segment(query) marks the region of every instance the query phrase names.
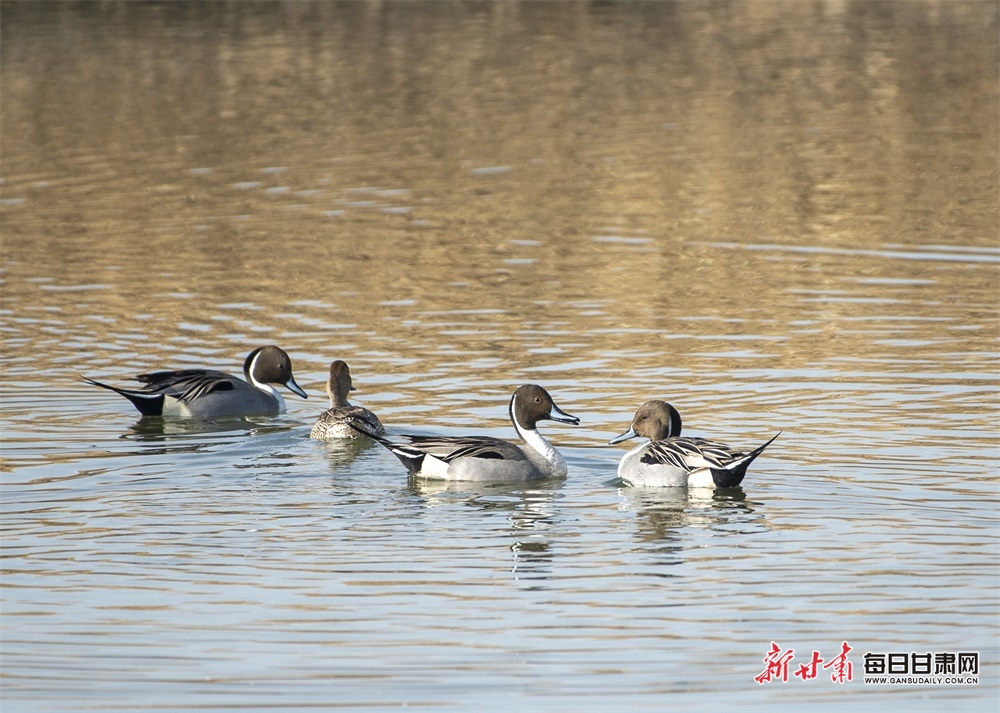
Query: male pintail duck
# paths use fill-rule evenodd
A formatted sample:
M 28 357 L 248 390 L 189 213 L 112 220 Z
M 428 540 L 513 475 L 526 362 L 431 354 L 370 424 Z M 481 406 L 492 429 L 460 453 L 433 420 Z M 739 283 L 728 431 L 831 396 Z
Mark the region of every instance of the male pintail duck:
M 285 402 L 274 386 L 283 386 L 303 398 L 309 398 L 293 379 L 291 361 L 286 352 L 275 346 L 264 346 L 253 350 L 244 361 L 245 381 L 220 371 L 204 369 L 187 369 L 175 371 L 158 371 L 133 377 L 146 385 L 138 389 L 126 389 L 112 386 L 81 376 L 83 381 L 115 392 L 125 397 L 145 416 L 208 418 L 259 415 L 273 416 L 285 411 Z
M 330 400 L 330 408 L 322 413 L 311 430 L 310 437 L 317 440 L 334 439 L 358 439 L 363 434 L 384 435 L 385 430 L 376 415 L 366 408 L 352 405 L 347 398 L 348 393 L 354 389 L 348 365 L 342 359 L 331 362 L 327 386 L 327 390 Z M 350 424 L 354 424 L 359 428 L 352 428 Z
M 674 407 L 662 400 L 650 400 L 641 405 L 636 412 L 629 430 L 608 442 L 614 444 L 639 436 L 650 438 L 649 442 L 641 444 L 624 455 L 618 466 L 618 476 L 629 485 L 641 487 L 648 486 L 702 488 L 729 488 L 738 486 L 744 479 L 748 467 L 780 433 L 761 446 L 747 453 L 735 450 L 726 445 L 695 437 L 681 437 L 681 417 Z
M 478 436 L 403 436 L 409 443 L 393 442 L 380 436 L 373 437 L 393 453 L 406 467 L 410 474 L 421 478 L 468 481 L 495 482 L 514 482 L 566 476 L 567 466 L 563 456 L 537 431 L 536 424 L 545 419 L 576 425 L 579 419 L 559 409 L 545 389 L 537 385 L 523 385 L 514 392 L 509 405 L 509 416 L 524 445 L 519 446 L 502 439 Z

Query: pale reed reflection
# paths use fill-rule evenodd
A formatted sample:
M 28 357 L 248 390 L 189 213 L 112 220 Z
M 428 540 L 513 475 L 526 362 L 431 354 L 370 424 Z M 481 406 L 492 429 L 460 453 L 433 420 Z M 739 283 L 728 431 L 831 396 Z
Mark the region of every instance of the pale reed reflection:
M 571 349 L 631 370 L 665 365 L 693 372 L 709 353 L 725 368 L 749 358 L 768 368 L 795 370 L 833 353 L 873 359 L 888 352 L 859 319 L 889 337 L 952 343 L 948 330 L 954 291 L 985 320 L 996 301 L 995 271 L 942 271 L 938 261 L 894 259 L 878 249 L 891 243 L 904 253 L 930 241 L 977 248 L 995 246 L 995 218 L 995 103 L 981 99 L 996 92 L 973 53 L 947 77 L 933 71 L 952 44 L 989 36 L 988 24 L 960 37 L 939 34 L 963 24 L 975 9 L 952 3 L 895 4 L 893 13 L 832 2 L 821 7 L 746 1 L 720 17 L 653 5 L 636 25 L 629 9 L 578 4 L 491 6 L 486 13 L 466 13 L 448 5 L 343 4 L 301 12 L 292 4 L 263 5 L 259 14 L 217 5 L 217 32 L 198 34 L 205 10 L 168 8 L 179 35 L 147 33 L 148 9 L 139 5 L 109 6 L 90 18 L 71 6 L 16 4 L 4 9 L 18 60 L 4 62 L 6 302 L 23 318 L 69 326 L 70 346 L 84 346 L 96 363 L 162 356 L 179 340 L 216 359 L 257 335 L 295 335 L 318 362 L 335 350 L 375 353 L 406 343 L 424 371 L 476 359 L 494 359 L 497 368 L 563 366 Z M 952 182 L 929 180 L 920 166 L 959 162 L 967 169 Z M 778 8 L 803 31 L 779 43 L 768 33 Z M 952 191 L 961 190 L 967 227 L 954 224 Z M 990 331 L 980 326 L 957 337 L 982 347 Z M 962 118 L 961 131 L 932 111 L 936 104 Z M 544 26 L 551 41 L 538 46 L 524 28 Z M 932 23 L 941 42 L 920 43 L 919 29 Z M 774 251 L 747 253 L 741 243 L 774 243 Z M 481 44 L 443 41 L 455 35 L 482 34 Z M 788 245 L 816 246 L 819 253 L 780 253 Z M 25 356 L 34 344 L 12 341 L 11 356 Z M 614 57 L 582 52 L 582 48 L 619 47 Z M 897 280 L 898 288 L 856 282 L 857 278 Z M 110 65 L 120 74 L 115 82 L 100 81 Z M 754 62 L 733 61 L 751 46 Z M 833 93 L 844 82 L 857 90 Z

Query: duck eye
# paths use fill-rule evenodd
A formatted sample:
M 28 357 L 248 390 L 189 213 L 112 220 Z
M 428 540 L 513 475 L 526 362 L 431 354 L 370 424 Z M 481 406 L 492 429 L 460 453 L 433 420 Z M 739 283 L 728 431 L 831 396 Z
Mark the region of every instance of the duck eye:
M 534 402 L 537 403 L 541 403 L 541 398 L 536 396 L 534 399 Z

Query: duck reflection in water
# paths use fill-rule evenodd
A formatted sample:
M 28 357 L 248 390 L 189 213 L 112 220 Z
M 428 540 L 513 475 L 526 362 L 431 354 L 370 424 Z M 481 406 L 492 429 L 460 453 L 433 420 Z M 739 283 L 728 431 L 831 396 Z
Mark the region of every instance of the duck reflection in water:
M 509 541 L 508 548 L 512 556 L 510 570 L 516 579 L 546 580 L 552 576 L 553 555 L 550 532 L 554 525 L 554 502 L 564 483 L 558 480 L 532 482 L 529 488 L 522 483 L 490 483 L 463 481 L 431 480 L 410 475 L 407 489 L 422 500 L 425 519 L 442 519 L 443 526 L 454 521 L 454 508 L 458 507 L 481 511 L 485 526 L 479 530 L 488 539 L 500 537 Z M 498 517 L 502 517 L 505 525 L 488 527 Z
M 646 488 L 624 487 L 618 490 L 620 500 L 619 509 L 636 513 L 636 540 L 645 543 L 663 543 L 671 553 L 681 546 L 683 531 L 691 528 L 715 531 L 727 535 L 748 533 L 757 530 L 764 518 L 754 510 L 757 503 L 748 500 L 742 488 L 713 491 L 705 489 L 689 490 L 674 488 Z

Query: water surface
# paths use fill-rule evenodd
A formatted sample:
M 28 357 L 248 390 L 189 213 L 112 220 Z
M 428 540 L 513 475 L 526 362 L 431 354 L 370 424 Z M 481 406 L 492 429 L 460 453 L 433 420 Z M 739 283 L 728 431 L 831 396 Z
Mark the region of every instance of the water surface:
M 749 2 L 729 3 L 2 3 L 2 306 L 3 710 L 13 711 L 270 709 L 687 710 L 876 708 L 900 702 L 914 710 L 997 710 L 997 545 L 998 363 L 997 5 L 987 2 Z M 542 427 L 570 462 L 566 480 L 500 487 L 408 482 L 400 463 L 381 448 L 309 441 L 330 360 L 350 362 L 360 403 L 376 411 L 392 433 L 482 433 L 511 438 L 506 401 L 519 383 L 541 382 L 582 425 Z M 143 370 L 201 365 L 237 372 L 250 349 L 269 342 L 287 349 L 309 401 L 288 394 L 284 417 L 215 423 L 140 422 L 125 400 L 78 382 L 79 373 L 118 383 Z M 668 398 L 684 415 L 685 431 L 749 448 L 782 431 L 738 490 L 707 493 L 620 488 L 614 472 L 623 448 L 605 446 L 646 398 Z M 979 685 L 875 687 L 862 683 L 864 652 L 980 652 Z M 849 641 L 852 682 L 794 677 L 814 649 L 830 659 Z M 772 641 L 795 652 L 788 682 L 755 683 Z

